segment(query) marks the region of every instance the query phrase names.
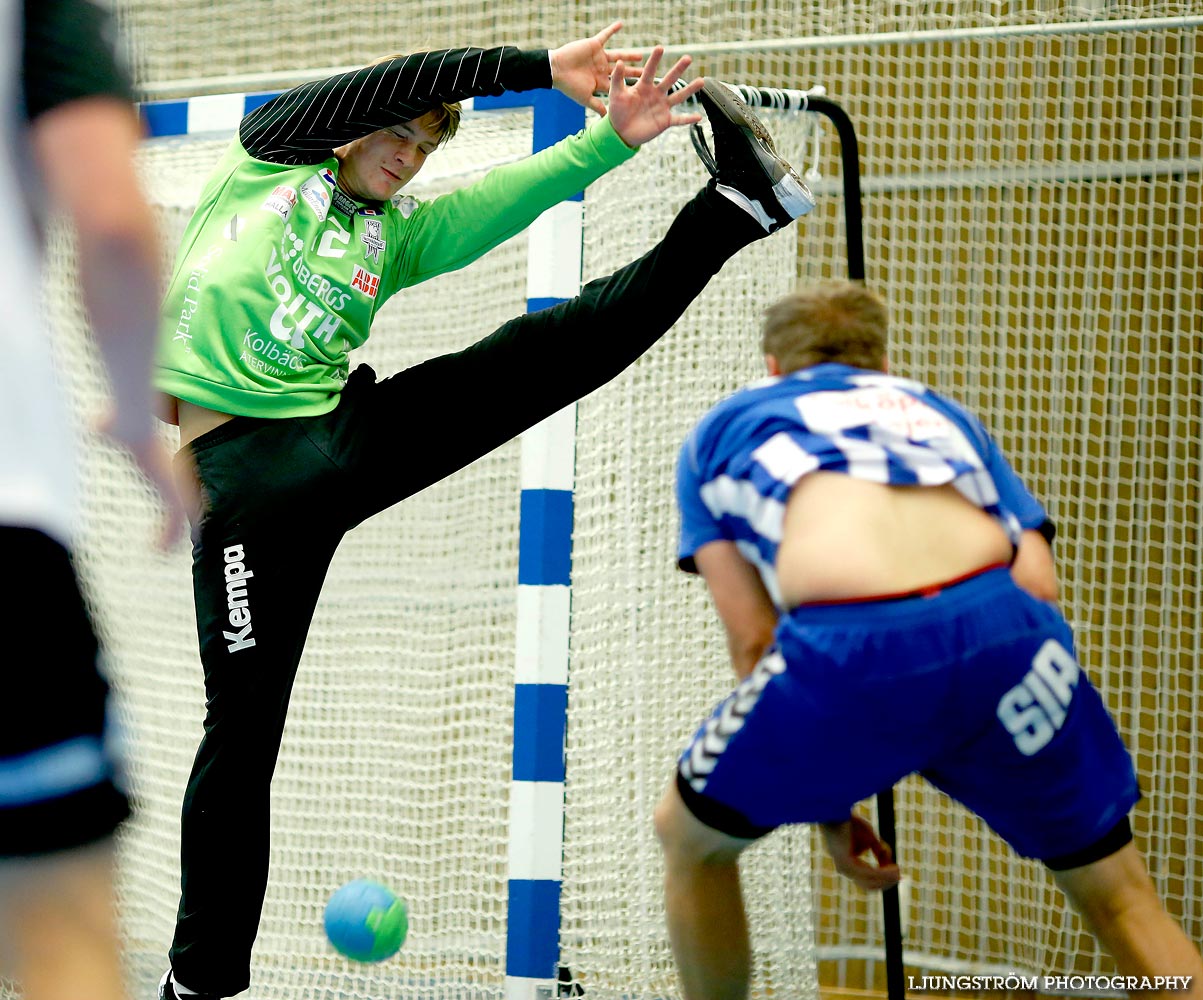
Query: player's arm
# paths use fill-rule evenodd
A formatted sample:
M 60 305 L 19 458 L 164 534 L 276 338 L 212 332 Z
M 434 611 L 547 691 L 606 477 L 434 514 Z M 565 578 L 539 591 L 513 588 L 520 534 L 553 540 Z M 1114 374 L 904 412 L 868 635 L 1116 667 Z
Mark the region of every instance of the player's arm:
M 1057 600 L 1059 591 L 1057 574 L 1051 546 L 1056 529 L 1043 506 L 1027 488 L 1011 466 L 994 440 L 989 439 L 985 457 L 987 468 L 998 489 L 1001 504 L 1015 514 L 1023 530 L 1011 571 L 1017 585 L 1039 599 L 1052 602 Z
M 722 508 L 714 505 L 708 486 L 720 471 L 714 457 L 720 449 L 715 431 L 716 415 L 712 410 L 686 437 L 679 452 L 675 478 L 675 491 L 680 520 L 677 566 L 683 571 L 702 576 L 707 585 L 717 613 L 725 629 L 732 666 L 740 680 L 748 676 L 772 642 L 778 614 L 754 566 L 740 552 Z
M 477 182 L 418 206 L 406 231 L 404 252 L 391 257 L 398 269 L 390 285 L 394 288 L 406 287 L 470 264 L 489 250 L 526 229 L 541 213 L 581 191 L 595 180 L 636 153 L 619 138 L 608 118 L 602 118 L 580 133 L 520 161 L 495 168 Z
M 594 121 L 587 129 L 519 162 L 496 168 L 479 181 L 419 206 L 407 227 L 405 252 L 393 256 L 397 269 L 390 284 L 395 290 L 462 267 L 529 226 L 544 211 L 583 190 L 600 176 L 631 158 L 639 146 L 672 127 L 694 123 L 701 115 L 677 113 L 676 108 L 705 83 L 701 77 L 677 92 L 671 90 L 692 60 L 687 56 L 680 58 L 660 81 L 654 77 L 663 49 L 658 46 L 650 55 L 636 83 L 626 84 L 621 61 L 617 62 L 610 83 L 610 115 Z
M 336 148 L 375 131 L 417 118 L 442 104 L 506 92 L 555 87 L 582 105 L 599 108 L 594 92 L 604 89 L 616 59 L 639 54 L 607 52 L 604 44 L 622 25 L 618 21 L 596 35 L 555 49 L 520 50 L 510 45 L 487 49 L 472 47 L 414 53 L 385 60 L 358 70 L 301 85 L 269 101 L 242 119 L 238 137 L 248 153 L 256 158 L 283 164 L 321 162 Z
M 292 88 L 246 115 L 239 126 L 239 139 L 248 153 L 258 159 L 284 164 L 317 163 L 329 157 L 333 149 L 381 129 L 417 118 L 440 105 L 473 97 L 551 86 L 550 68 L 547 50 L 522 51 L 509 45 L 485 50 L 474 47 L 415 53 Z
M 997 491 L 1000 505 L 1015 515 L 1023 529 L 1011 569 L 1013 578 L 1018 585 L 1038 599 L 1052 601 L 1057 599 L 1059 590 L 1057 574 L 1051 547 L 1056 529 L 1043 506 L 1025 485 L 981 421 L 958 404 L 944 399 L 945 404 L 963 417 L 977 439 L 976 448 Z
M 705 580 L 717 613 L 725 629 L 732 665 L 740 681 L 748 676 L 772 643 L 778 615 L 756 569 L 742 556 L 733 541 L 717 540 L 701 546 L 694 554 L 694 562 L 698 572 Z
M 96 341 L 114 388 L 113 435 L 125 443 L 140 441 L 154 432 L 149 374 L 154 350 L 159 284 L 157 235 L 153 216 L 139 189 L 131 161 L 139 138 L 136 114 L 130 105 L 104 95 L 69 101 L 43 113 L 31 123 L 31 135 L 38 165 L 52 201 L 66 212 L 77 233 L 80 288 Z
M 1051 545 L 1045 533 L 1038 529 L 1027 529 L 1022 534 L 1016 555 L 1011 567 L 1012 577 L 1019 586 L 1041 600 L 1056 602 L 1059 595 L 1058 579 Z
M 157 332 L 160 258 L 155 220 L 137 182 L 133 160 L 141 132 L 129 95 L 129 85 L 113 54 L 107 13 L 86 0 L 31 0 L 25 4 L 24 84 L 30 141 L 36 166 L 50 200 L 67 214 L 77 232 L 80 287 L 83 301 L 113 392 L 113 409 L 103 429 L 128 449 L 169 507 L 164 539 L 171 541 L 183 526 L 182 512 L 171 481 L 169 459 L 157 437 L 150 375 Z M 87 61 L 77 58 L 80 51 L 90 53 Z
M 900 869 L 893 859 L 891 850 L 868 821 L 854 812 L 847 821 L 819 823 L 826 849 L 831 856 L 838 872 L 855 882 L 859 887 L 868 891 L 882 890 L 896 885 L 900 880 Z

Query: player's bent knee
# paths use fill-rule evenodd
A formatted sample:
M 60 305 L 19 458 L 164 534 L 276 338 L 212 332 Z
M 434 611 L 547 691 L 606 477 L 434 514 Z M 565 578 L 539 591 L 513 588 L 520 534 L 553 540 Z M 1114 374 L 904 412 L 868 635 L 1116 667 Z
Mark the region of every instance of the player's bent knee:
M 666 858 L 671 862 L 699 864 L 734 861 L 752 841 L 738 838 L 709 826 L 695 816 L 683 799 L 675 781 L 670 783 L 653 814 L 654 828 Z
M 1108 925 L 1118 916 L 1134 908 L 1162 907 L 1155 888 L 1135 844 L 1129 839 L 1110 852 L 1072 867 L 1053 868 L 1055 880 L 1088 923 L 1100 929 Z
M 653 825 L 656 836 L 663 849 L 667 852 L 681 840 L 683 832 L 683 813 L 687 812 L 674 784 L 670 782 L 653 812 Z
M 1044 864 L 1055 873 L 1062 872 L 1085 867 L 1116 854 L 1134 840 L 1129 818 L 1125 816 L 1099 839 L 1081 850 L 1056 857 L 1044 858 Z

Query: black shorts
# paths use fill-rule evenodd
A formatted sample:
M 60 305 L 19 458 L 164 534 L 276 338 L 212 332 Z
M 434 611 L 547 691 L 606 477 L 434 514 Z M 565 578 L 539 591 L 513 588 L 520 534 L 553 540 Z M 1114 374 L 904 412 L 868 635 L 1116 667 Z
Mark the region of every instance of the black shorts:
M 119 784 L 120 771 L 106 736 L 106 711 L 109 687 L 98 668 L 98 645 L 67 549 L 40 531 L 0 526 L 0 565 L 5 566 L 11 594 L 5 603 L 8 628 L 0 664 L 0 857 L 37 855 L 77 847 L 109 836 L 129 813 L 128 799 Z

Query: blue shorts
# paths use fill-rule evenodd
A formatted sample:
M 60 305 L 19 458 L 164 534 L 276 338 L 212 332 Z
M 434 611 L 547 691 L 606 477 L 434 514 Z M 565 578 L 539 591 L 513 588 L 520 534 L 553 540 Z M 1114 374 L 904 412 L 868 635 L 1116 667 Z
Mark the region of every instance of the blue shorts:
M 755 837 L 783 824 L 845 821 L 854 805 L 917 772 L 982 818 L 1021 855 L 1047 860 L 1088 850 L 1123 822 L 1140 795 L 1130 758 L 1099 695 L 1075 661 L 1070 627 L 1053 605 L 1034 599 L 1015 585 L 1007 569 L 993 569 L 929 595 L 860 603 L 802 606 L 781 619 L 771 651 L 701 727 L 679 760 L 678 784 L 689 807 L 705 824 L 738 837 Z

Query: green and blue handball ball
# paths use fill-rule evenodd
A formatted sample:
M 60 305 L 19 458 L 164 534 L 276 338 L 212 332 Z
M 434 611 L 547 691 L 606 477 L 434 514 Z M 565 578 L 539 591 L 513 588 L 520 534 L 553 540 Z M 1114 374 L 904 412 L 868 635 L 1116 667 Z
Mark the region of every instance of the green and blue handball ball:
M 324 923 L 326 934 L 335 949 L 349 959 L 369 963 L 382 961 L 394 955 L 405 941 L 409 929 L 406 902 L 384 885 L 370 879 L 357 879 L 342 886 L 331 896 L 325 908 Z

